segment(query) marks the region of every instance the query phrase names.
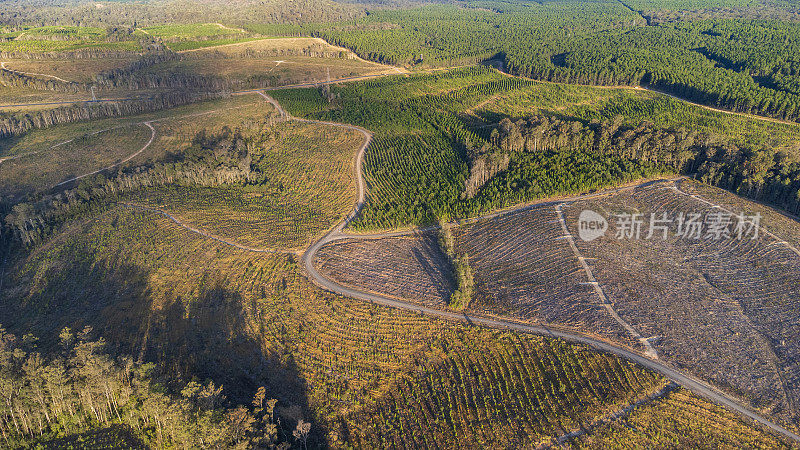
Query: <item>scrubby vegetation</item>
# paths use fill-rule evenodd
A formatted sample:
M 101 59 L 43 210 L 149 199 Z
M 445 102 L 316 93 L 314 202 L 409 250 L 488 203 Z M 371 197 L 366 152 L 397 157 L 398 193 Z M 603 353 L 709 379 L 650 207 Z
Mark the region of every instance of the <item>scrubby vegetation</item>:
M 747 423 L 732 415 L 727 411 L 685 391 L 679 390 L 651 404 L 640 407 L 633 411 L 630 416 L 610 423 L 594 430 L 585 437 L 577 440 L 573 444 L 575 448 L 602 449 L 613 447 L 664 447 L 729 448 L 745 446 L 749 448 L 789 448 L 787 444 L 768 434 L 754 433 Z M 713 422 L 714 425 L 704 426 L 708 422 Z
M 474 275 L 469 263 L 468 255 L 462 252 L 457 252 L 453 235 L 448 223 L 441 221 L 439 231 L 439 245 L 442 251 L 446 256 L 456 282 L 456 288 L 452 293 L 447 303 L 449 308 L 458 311 L 464 310 L 471 302 L 475 296 Z
M 469 429 L 488 443 L 503 443 L 517 430 L 504 424 L 512 411 L 527 411 L 519 423 L 536 436 L 552 436 L 627 402 L 663 382 L 660 377 L 618 359 L 543 338 L 522 337 L 452 325 L 414 314 L 381 308 L 322 292 L 300 275 L 294 257 L 243 252 L 186 231 L 156 214 L 121 208 L 77 224 L 18 264 L 5 277 L 2 320 L 14 317 L 14 328 L 40 328 L 42 353 L 58 342 L 58 332 L 63 326 L 92 325 L 112 352 L 155 364 L 153 375 L 184 378 L 184 384 L 169 382 L 177 396 L 195 376 L 201 393 L 211 379 L 228 399 L 227 405 L 249 405 L 254 391 L 264 384 L 266 398 L 276 398 L 275 421 L 279 440 L 290 436 L 300 416 L 312 424 L 309 446 L 350 444 L 363 447 L 395 435 L 402 423 L 419 423 L 414 439 L 433 441 L 443 439 L 468 445 L 473 435 L 460 433 Z M 443 422 L 411 420 L 416 409 L 440 411 Z M 390 398 L 411 402 L 401 417 L 373 412 L 394 410 Z M 476 429 L 460 418 L 474 417 L 484 425 Z M 424 379 L 441 380 L 424 392 Z M 162 408 L 174 408 L 177 400 L 165 399 Z M 170 431 L 177 433 L 195 422 L 188 421 Z M 378 435 L 367 430 L 372 426 L 382 430 Z M 581 411 L 578 415 L 558 411 Z
M 656 374 L 612 356 L 550 338 L 491 331 L 372 305 L 323 291 L 305 277 L 299 254 L 338 222 L 357 201 L 352 159 L 364 136 L 351 129 L 290 120 L 250 90 L 300 84 L 309 88 L 274 91 L 274 96 L 294 116 L 363 126 L 375 134 L 363 160 L 368 198 L 350 228 L 365 230 L 440 223 L 441 229 L 363 239 L 353 236 L 323 245 L 313 262 L 321 274 L 347 286 L 451 311 L 506 318 L 584 333 L 638 349 L 626 320 L 658 350 L 658 357 L 704 378 L 796 431 L 798 416 L 797 251 L 796 220 L 708 187 L 682 186 L 732 208 L 757 208 L 778 232 L 735 246 L 668 241 L 653 247 L 601 238 L 591 243 L 567 240 L 559 218 L 574 225 L 577 205 L 602 210 L 637 207 L 669 211 L 710 205 L 655 183 L 649 188 L 553 209 L 550 203 L 466 223 L 458 220 L 542 198 L 572 195 L 666 174 L 682 174 L 800 214 L 800 63 L 796 6 L 764 0 L 647 0 L 582 2 L 365 0 L 354 5 L 325 0 L 180 1 L 115 2 L 28 0 L 0 4 L 0 286 L 0 352 L 0 436 L 5 447 L 188 448 L 518 447 L 723 446 L 779 447 L 783 442 L 680 390 Z M 656 91 L 744 114 L 732 115 L 694 106 Z M 604 289 L 619 316 L 612 318 L 595 291 Z M 586 281 L 587 260 L 598 280 Z
M 481 332 L 468 334 L 429 354 L 416 358 L 405 376 L 399 378 L 373 405 L 346 415 L 343 420 L 347 435 L 353 444 L 361 448 L 389 447 L 414 448 L 433 446 L 476 448 L 485 445 L 529 448 L 552 443 L 551 439 L 591 422 L 591 418 L 629 403 L 658 389 L 663 382 L 660 378 L 640 372 L 629 364 L 604 355 L 585 351 L 555 342 L 496 333 Z M 364 419 L 368 417 L 380 417 L 378 421 Z

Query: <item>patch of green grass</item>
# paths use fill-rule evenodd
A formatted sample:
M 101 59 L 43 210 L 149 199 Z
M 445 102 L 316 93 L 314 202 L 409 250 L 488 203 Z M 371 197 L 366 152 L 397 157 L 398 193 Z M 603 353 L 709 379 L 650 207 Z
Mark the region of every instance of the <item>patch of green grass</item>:
M 174 51 L 180 51 L 193 50 L 231 44 L 242 43 L 262 39 L 258 37 L 250 37 L 248 38 L 226 38 L 203 40 L 194 41 L 190 40 L 177 42 L 170 42 L 165 45 Z
M 242 30 L 227 28 L 219 24 L 209 23 L 201 23 L 199 24 L 173 24 L 149 27 L 143 28 L 144 31 L 153 36 L 172 39 L 172 38 L 186 40 L 195 38 L 210 37 L 228 35 L 242 34 Z

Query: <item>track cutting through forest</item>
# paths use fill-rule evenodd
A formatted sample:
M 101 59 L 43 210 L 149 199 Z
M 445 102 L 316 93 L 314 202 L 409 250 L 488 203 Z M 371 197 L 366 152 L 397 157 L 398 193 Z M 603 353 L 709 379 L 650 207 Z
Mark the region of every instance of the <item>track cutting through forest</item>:
M 358 198 L 352 211 L 322 237 L 309 247 L 300 256 L 301 264 L 307 276 L 314 284 L 327 291 L 380 305 L 414 312 L 437 318 L 464 323 L 469 325 L 545 336 L 583 345 L 621 357 L 660 374 L 681 386 L 752 421 L 800 444 L 799 435 L 767 419 L 751 409 L 738 399 L 689 374 L 674 368 L 656 359 L 649 349 L 644 354 L 624 346 L 581 333 L 543 326 L 529 325 L 504 319 L 438 309 L 401 299 L 348 287 L 322 276 L 313 265 L 313 259 L 318 250 L 329 243 L 345 239 L 379 239 L 387 237 L 410 235 L 425 230 L 435 230 L 436 226 L 410 230 L 364 234 L 347 233 L 343 231 L 365 205 L 365 184 L 362 171 L 364 155 L 372 139 L 372 132 L 361 127 L 339 123 L 298 118 L 291 116 L 278 102 L 261 90 L 256 91 L 275 107 L 284 119 L 303 122 L 329 125 L 359 131 L 364 135 L 365 141 L 356 153 L 354 160 L 354 171 L 358 192 Z M 523 211 L 534 207 L 563 205 L 587 199 L 604 197 L 615 193 L 646 186 L 662 181 L 675 182 L 684 178 L 677 177 L 669 179 L 649 181 L 599 192 L 555 200 L 532 203 L 458 222 L 464 224 Z M 162 210 L 126 204 L 126 207 L 145 209 L 164 215 L 178 225 L 192 232 L 244 251 L 267 253 L 296 253 L 289 251 L 250 248 L 214 236 L 185 224 Z
M 323 289 L 342 295 L 377 304 L 471 325 L 546 336 L 591 347 L 597 350 L 613 354 L 657 372 L 681 386 L 699 395 L 800 444 L 800 436 L 765 418 L 745 405 L 738 399 L 714 387 L 702 380 L 629 348 L 577 332 L 525 324 L 503 319 L 438 309 L 375 293 L 366 292 L 342 285 L 321 275 L 313 266 L 313 259 L 318 250 L 328 243 L 344 239 L 373 239 L 418 233 L 420 229 L 398 232 L 377 233 L 369 235 L 351 234 L 343 231 L 363 207 L 365 199 L 364 182 L 362 170 L 364 154 L 372 139 L 372 133 L 365 129 L 351 125 L 292 117 L 273 99 L 263 92 L 269 90 L 308 87 L 382 76 L 386 75 L 376 75 L 344 78 L 325 83 L 311 83 L 264 89 L 245 90 L 236 93 L 258 93 L 274 105 L 285 119 L 336 126 L 359 131 L 365 136 L 365 141 L 354 157 L 354 173 L 358 190 L 358 199 L 352 211 L 322 237 L 306 249 L 300 258 L 301 264 L 310 280 Z M 537 206 L 548 205 L 554 206 L 602 196 L 652 183 L 648 182 L 634 186 L 628 186 L 607 191 L 526 205 L 476 218 L 463 221 L 465 223 L 520 211 Z M 679 99 L 694 105 L 728 114 L 732 114 L 770 121 L 775 119 L 716 109 Z M 154 210 L 163 214 L 181 226 L 201 235 L 214 239 L 211 235 L 189 227 L 160 210 Z M 145 150 L 156 136 L 150 122 L 144 122 L 152 131 L 151 140 L 138 152 L 124 161 L 128 161 Z M 219 241 L 246 251 L 263 251 L 254 249 L 217 239 Z M 90 175 L 86 174 L 58 184 L 63 184 Z
M 767 419 L 751 409 L 740 400 L 716 388 L 702 380 L 655 359 L 649 351 L 645 354 L 586 334 L 543 326 L 529 325 L 504 319 L 438 309 L 409 301 L 345 286 L 323 276 L 315 268 L 313 262 L 315 254 L 326 244 L 345 239 L 379 239 L 385 237 L 409 235 L 438 228 L 436 226 L 405 231 L 368 234 L 347 233 L 343 231 L 362 209 L 365 201 L 364 181 L 362 170 L 364 154 L 371 141 L 372 133 L 365 129 L 351 125 L 295 118 L 287 112 L 271 97 L 262 91 L 257 91 L 272 104 L 288 120 L 296 120 L 354 129 L 362 132 L 367 137 L 355 156 L 354 170 L 358 188 L 358 198 L 352 212 L 307 249 L 301 256 L 301 265 L 308 278 L 319 287 L 330 292 L 380 305 L 409 311 L 437 318 L 490 328 L 507 330 L 545 336 L 583 345 L 621 357 L 660 374 L 681 386 L 699 395 L 800 444 L 799 435 Z M 556 200 L 533 203 L 459 222 L 462 224 L 513 213 L 544 205 L 556 206 L 609 195 L 613 193 L 653 184 L 661 180 L 656 180 L 595 193 Z M 678 177 L 668 180 L 674 182 L 682 178 Z

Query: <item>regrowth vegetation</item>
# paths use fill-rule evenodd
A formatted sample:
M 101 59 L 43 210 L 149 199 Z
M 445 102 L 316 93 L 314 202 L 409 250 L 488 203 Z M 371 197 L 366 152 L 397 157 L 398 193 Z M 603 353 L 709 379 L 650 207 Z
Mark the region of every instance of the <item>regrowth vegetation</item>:
M 450 263 L 456 282 L 456 290 L 449 296 L 448 305 L 453 310 L 460 311 L 468 307 L 475 294 L 475 285 L 473 273 L 469 263 L 468 255 L 464 253 L 457 253 L 453 236 L 450 225 L 445 222 L 440 222 L 439 241 L 439 245 Z

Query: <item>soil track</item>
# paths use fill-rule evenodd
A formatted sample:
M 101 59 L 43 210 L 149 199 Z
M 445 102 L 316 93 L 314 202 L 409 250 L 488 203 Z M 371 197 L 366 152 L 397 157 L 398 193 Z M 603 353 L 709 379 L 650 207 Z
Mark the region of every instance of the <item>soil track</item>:
M 367 235 L 348 233 L 343 231 L 363 207 L 365 195 L 363 174 L 361 170 L 364 154 L 371 140 L 372 133 L 362 128 L 329 122 L 308 121 L 359 130 L 368 137 L 356 155 L 355 174 L 358 186 L 358 200 L 352 212 L 304 252 L 301 257 L 301 265 L 309 279 L 319 287 L 334 293 L 381 305 L 415 312 L 433 317 L 465 323 L 469 325 L 508 330 L 552 337 L 583 345 L 621 357 L 661 374 L 681 386 L 709 400 L 735 412 L 771 430 L 800 444 L 800 436 L 760 415 L 738 399 L 714 387 L 702 380 L 655 359 L 655 352 L 648 351 L 644 354 L 629 348 L 591 336 L 576 332 L 525 324 L 502 319 L 438 309 L 401 299 L 348 287 L 322 276 L 314 266 L 314 256 L 325 244 L 344 239 L 372 239 L 418 233 L 421 229 L 378 233 Z M 560 205 L 590 198 L 606 196 L 618 191 L 653 184 L 659 180 L 620 188 L 553 201 L 526 205 L 462 222 L 463 223 L 515 212 L 544 204 Z M 278 109 L 285 118 L 294 119 L 272 98 L 260 90 L 263 96 Z M 429 230 L 438 228 L 434 226 L 425 228 Z M 676 182 L 679 178 L 667 181 Z
M 146 150 L 152 143 L 155 138 L 156 134 L 155 130 L 150 121 L 141 123 L 151 130 L 151 136 L 147 143 L 140 149 L 136 152 L 130 155 L 124 159 L 114 164 L 85 174 L 74 177 L 56 184 L 54 187 L 58 187 L 107 170 L 114 168 L 127 162 L 134 158 Z
M 7 71 L 18 73 L 23 75 L 32 76 L 45 77 L 53 79 L 65 83 L 72 83 L 69 81 L 54 75 L 43 74 L 39 73 L 24 72 L 11 69 L 6 67 L 6 62 L 0 62 L 0 69 L 9 70 Z
M 351 213 L 305 251 L 301 257 L 301 264 L 310 280 L 323 289 L 339 294 L 381 305 L 415 312 L 433 317 L 465 323 L 471 325 L 547 336 L 583 345 L 621 357 L 661 374 L 687 389 L 800 444 L 800 436 L 767 419 L 751 409 L 738 399 L 689 374 L 685 373 L 651 357 L 626 347 L 577 332 L 525 324 L 507 320 L 432 308 L 408 301 L 346 287 L 320 275 L 313 265 L 314 256 L 321 247 L 331 242 L 347 238 L 376 238 L 414 233 L 419 231 L 377 233 L 368 236 L 347 233 L 343 231 L 363 207 L 365 195 L 362 168 L 364 154 L 372 139 L 372 133 L 360 127 L 321 121 L 293 118 L 273 99 L 264 93 L 264 88 L 240 92 L 257 92 L 275 106 L 285 119 L 342 127 L 358 131 L 365 135 L 365 141 L 354 157 L 354 170 L 358 188 L 358 199 Z M 632 189 L 627 187 L 618 189 L 548 202 L 539 203 L 557 205 L 610 194 L 621 189 Z M 215 239 L 246 251 L 263 251 L 233 244 L 192 228 L 163 212 L 156 210 L 190 231 Z M 774 119 L 715 109 L 704 105 L 696 105 L 707 109 L 770 121 Z M 378 77 L 383 75 L 373 75 L 332 80 L 331 83 Z M 142 122 L 153 130 L 151 140 L 138 152 L 130 157 L 126 161 L 145 150 L 153 140 L 155 132 L 149 122 Z M 489 217 L 530 208 L 530 204 L 484 217 Z M 318 86 L 319 82 L 289 86 L 284 86 L 277 89 Z M 58 184 L 60 185 L 92 174 L 86 174 Z

